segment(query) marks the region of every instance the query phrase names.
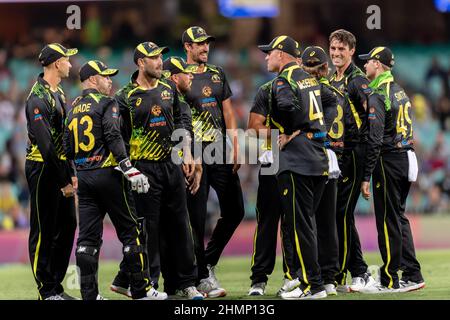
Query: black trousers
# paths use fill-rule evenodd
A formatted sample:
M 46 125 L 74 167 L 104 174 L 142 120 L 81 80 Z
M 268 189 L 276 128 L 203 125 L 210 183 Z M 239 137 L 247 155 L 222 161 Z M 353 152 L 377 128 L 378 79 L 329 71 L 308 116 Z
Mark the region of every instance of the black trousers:
M 78 194 L 79 200 L 79 231 L 76 254 L 77 262 L 81 275 L 81 292 L 83 300 L 95 300 L 98 293 L 98 283 L 97 279 L 98 269 L 98 260 L 102 242 L 103 226 L 103 218 L 108 214 L 115 228 L 117 235 L 123 246 L 123 252 L 124 256 L 123 263 L 126 268 L 126 272 L 130 279 L 132 298 L 141 298 L 146 295 L 150 282 L 145 244 L 146 238 L 145 231 L 140 224 L 136 214 L 134 202 L 129 184 L 120 172 L 111 167 L 107 168 L 81 171 L 77 173 L 79 184 Z
M 61 284 L 65 276 L 69 262 L 74 240 L 76 225 L 75 207 L 74 198 L 65 198 L 55 180 L 55 172 L 49 165 L 39 162 L 27 160 L 25 164 L 25 171 L 30 193 L 30 222 L 29 245 L 29 256 L 34 277 L 38 287 L 39 295 L 39 299 L 45 299 L 53 295 L 62 293 L 64 290 Z
M 318 239 L 318 257 L 322 278 L 325 284 L 334 284 L 335 278 L 339 271 L 339 250 L 336 220 L 337 181 L 337 179 L 332 179 L 327 181 L 325 188 L 316 213 L 317 235 Z
M 373 187 L 374 203 L 379 247 L 384 264 L 380 269 L 380 280 L 383 285 L 392 288 L 398 288 L 399 284 L 398 270 L 403 269 L 402 279 L 406 281 L 410 280 L 416 282 L 421 282 L 423 279 L 420 269 L 420 265 L 416 258 L 412 234 L 408 219 L 405 215 L 406 200 L 411 184 L 408 180 L 408 160 L 407 153 L 388 153 L 381 155 L 373 173 Z
M 164 162 L 152 162 L 138 161 L 134 166 L 149 178 L 150 190 L 145 194 L 134 193 L 138 214 L 147 220 L 150 273 L 156 288 L 161 272 L 164 279 L 164 288 L 167 293 L 173 294 L 176 289 L 181 289 L 195 285 L 197 277 L 197 265 L 194 250 L 194 242 L 190 224 L 186 201 L 186 186 L 181 166 L 175 164 L 170 161 Z
M 353 277 L 361 276 L 366 272 L 368 267 L 363 258 L 358 232 L 355 225 L 354 212 L 360 194 L 360 190 L 363 177 L 363 164 L 365 153 L 365 145 L 359 143 L 351 150 L 345 150 L 339 160 L 339 165 L 343 175 L 338 180 L 336 212 L 336 220 L 338 233 L 340 269 L 336 279 L 339 284 L 346 284 L 347 271 L 349 271 Z
M 190 219 L 194 236 L 195 250 L 198 266 L 198 281 L 208 277 L 207 265 L 216 265 L 226 245 L 231 238 L 234 232 L 244 217 L 244 207 L 242 191 L 238 174 L 232 174 L 232 165 L 226 164 L 212 164 L 208 165 L 203 162 L 203 173 L 199 190 L 195 195 L 188 194 L 188 206 Z M 221 212 L 220 217 L 205 250 L 204 246 L 205 226 L 207 210 L 207 203 L 210 186 L 216 191 L 218 198 Z
M 327 178 L 323 176 L 306 176 L 287 171 L 278 174 L 278 183 L 284 217 L 284 222 L 287 233 L 283 239 L 284 243 L 289 242 L 294 245 L 294 256 L 290 258 L 287 254 L 287 263 L 293 262 L 292 268 L 290 265 L 291 278 L 299 278 L 302 290 L 310 289 L 313 293 L 323 290 L 323 281 L 321 275 L 321 271 L 318 259 L 318 241 L 315 214 L 324 190 Z
M 269 276 L 273 271 L 276 260 L 276 253 L 277 235 L 279 222 L 282 217 L 281 202 L 278 190 L 276 175 L 261 175 L 261 171 L 258 176 L 259 184 L 257 193 L 256 212 L 257 223 L 254 236 L 252 260 L 251 265 L 251 275 L 252 285 L 261 282 L 267 282 Z M 293 248 L 290 242 L 286 248 L 282 243 L 283 262 L 283 270 L 286 275 L 288 268 L 284 258 L 285 252 L 289 252 L 291 257 Z M 281 230 L 282 238 L 285 233 L 283 229 L 284 224 L 281 224 Z

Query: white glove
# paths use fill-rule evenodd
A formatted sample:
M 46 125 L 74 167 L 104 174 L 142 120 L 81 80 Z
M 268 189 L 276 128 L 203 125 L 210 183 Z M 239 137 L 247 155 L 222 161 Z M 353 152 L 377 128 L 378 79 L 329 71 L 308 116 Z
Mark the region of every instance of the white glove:
M 126 159 L 122 160 L 119 164 L 115 169 L 123 173 L 126 179 L 131 182 L 131 186 L 133 191 L 137 191 L 139 193 L 147 193 L 149 189 L 149 185 L 148 178 L 138 170 L 132 166 L 130 161 L 127 157 Z
M 326 149 L 328 155 L 329 169 L 329 174 L 328 178 L 331 179 L 336 179 L 340 177 L 341 171 L 338 164 L 337 157 L 333 150 L 330 149 Z

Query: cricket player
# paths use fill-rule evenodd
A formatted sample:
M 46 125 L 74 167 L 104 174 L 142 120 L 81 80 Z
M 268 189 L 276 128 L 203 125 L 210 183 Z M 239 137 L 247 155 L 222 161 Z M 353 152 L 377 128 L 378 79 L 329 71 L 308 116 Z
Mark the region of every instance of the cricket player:
M 56 42 L 45 46 L 39 54 L 39 61 L 45 70 L 38 77 L 29 94 L 26 103 L 26 114 L 29 143 L 26 156 L 25 171 L 30 193 L 30 217 L 29 256 L 34 277 L 38 287 L 38 300 L 68 300 L 75 299 L 65 294 L 61 283 L 64 279 L 68 265 L 73 244 L 76 226 L 74 195 L 77 183 L 73 170 L 67 160 L 63 150 L 62 138 L 63 134 L 63 122 L 66 115 L 66 100 L 63 90 L 59 85 L 62 79 L 68 77 L 71 67 L 69 57 L 77 54 L 77 49 L 68 49 Z
M 124 110 L 129 110 L 130 123 L 124 125 L 131 130 L 129 143 L 130 147 L 131 160 L 135 162 L 135 166 L 148 177 L 150 184 L 150 191 L 146 194 L 135 194 L 137 212 L 139 216 L 145 217 L 149 236 L 148 246 L 149 254 L 150 271 L 153 282 L 157 283 L 161 267 L 160 254 L 160 238 L 163 237 L 168 249 L 165 253 L 172 269 L 169 273 L 174 276 L 169 278 L 163 273 L 167 286 L 166 290 L 168 294 L 176 294 L 188 299 L 197 300 L 203 299 L 203 295 L 197 291 L 195 284 L 197 277 L 197 267 L 195 259 L 193 238 L 189 222 L 186 200 L 186 190 L 183 172 L 181 165 L 173 162 L 173 148 L 172 133 L 177 129 L 185 128 L 180 100 L 175 84 L 162 78 L 163 65 L 162 54 L 168 51 L 168 47 L 160 47 L 152 42 L 144 42 L 135 47 L 134 60 L 138 68 L 135 81 L 130 85 L 134 88 L 128 91 L 123 90 L 120 94 L 126 93 L 126 97 L 119 97 L 119 103 L 125 103 Z M 121 293 L 128 287 L 129 279 L 124 278 L 123 264 L 121 270 L 113 283 L 112 289 Z M 190 142 L 190 136 L 188 131 L 184 130 L 185 134 L 183 140 L 187 146 Z M 182 156 L 188 156 L 187 152 Z
M 119 70 L 108 68 L 102 61 L 90 60 L 82 66 L 79 73 L 83 89 L 82 96 L 68 113 L 64 137 L 64 145 L 68 158 L 73 160 L 76 166 L 79 185 L 78 193 L 79 199 L 79 233 L 76 252 L 77 265 L 80 271 L 80 281 L 82 300 L 104 300 L 98 289 L 98 261 L 101 248 L 104 216 L 108 213 L 123 247 L 124 260 L 130 277 L 132 298 L 140 300 L 167 300 L 167 295 L 152 288 L 149 275 L 146 248 L 146 237 L 143 220 L 139 221 L 135 212 L 131 189 L 144 194 L 149 190 L 148 178 L 132 166 L 127 154 L 120 130 L 120 112 L 116 101 L 109 96 L 112 84 L 111 77 L 117 74 Z
M 418 170 L 416 157 L 414 151 L 412 112 L 411 103 L 403 88 L 396 83 L 391 71 L 395 61 L 391 50 L 386 47 L 375 47 L 368 54 L 360 55 L 360 59 L 367 61 L 365 67 L 367 76 L 371 81 L 369 85 L 375 93 L 370 96 L 368 107 L 368 145 L 365 161 L 363 181 L 361 185 L 361 192 L 365 199 L 369 199 L 371 195 L 370 188 L 370 180 L 372 176 L 372 185 L 379 247 L 384 264 L 380 269 L 380 283 L 369 288 L 364 288 L 361 292 L 373 293 L 400 292 L 406 292 L 421 289 L 425 284 L 421 271 L 420 265 L 416 258 L 413 238 L 409 222 L 405 214 L 406 201 L 411 184 L 417 177 Z M 403 270 L 401 281 L 398 275 L 399 270 Z
M 326 185 L 316 213 L 315 213 L 318 235 L 318 244 L 319 264 L 321 269 L 321 273 L 327 295 L 337 295 L 335 280 L 335 276 L 339 271 L 339 251 L 336 221 L 337 181 L 340 171 L 337 162 L 337 155 L 342 155 L 343 149 L 344 132 L 343 105 L 345 100 L 341 92 L 329 84 L 327 77 L 329 72 L 328 63 L 328 57 L 323 48 L 316 46 L 310 46 L 304 50 L 301 57 L 302 59 L 303 70 L 314 76 L 320 82 L 321 90 L 321 100 L 324 113 L 324 119 L 327 131 L 327 138 L 325 142 L 329 159 L 329 178 Z
M 324 287 L 318 262 L 317 231 L 313 224 L 315 211 L 324 190 L 328 172 L 328 164 L 326 151 L 324 145 L 326 134 L 320 95 L 320 86 L 318 81 L 300 68 L 296 60 L 299 53 L 298 43 L 290 37 L 283 35 L 275 38 L 267 45 L 258 46 L 266 55 L 268 71 L 279 73 L 273 83 L 274 100 L 271 121 L 282 133 L 289 136 L 299 130 L 299 135 L 294 137 L 281 149 L 279 159 L 279 168 L 277 180 L 287 234 L 282 240 L 293 244 L 296 263 L 289 267 L 291 278 L 299 278 L 300 284 L 296 289 L 281 294 L 282 299 L 314 299 L 325 298 L 327 294 Z
M 197 289 L 207 294 L 209 298 L 222 297 L 226 295 L 226 290 L 222 288 L 215 274 L 215 268 L 225 247 L 244 216 L 244 208 L 243 197 L 239 177 L 237 173 L 240 166 L 237 159 L 238 151 L 237 137 L 233 130 L 231 137 L 227 137 L 226 130 L 237 128 L 231 101 L 232 92 L 224 72 L 220 67 L 208 64 L 209 47 L 214 38 L 206 33 L 204 29 L 194 25 L 183 32 L 182 40 L 188 63 L 197 65 L 197 69 L 193 74 L 191 90 L 185 96 L 192 112 L 194 136 L 195 142 L 201 143 L 203 150 L 216 146 L 223 151 L 216 151 L 208 161 L 203 160 L 203 174 L 198 192 L 194 195 L 188 193 L 188 206 L 191 224 L 193 229 L 198 270 Z M 219 219 L 206 248 L 204 248 L 204 239 L 208 197 L 210 186 L 216 191 L 221 209 Z M 226 146 L 232 145 L 232 163 L 227 163 L 225 153 Z
M 375 280 L 370 275 L 367 264 L 363 258 L 360 242 L 354 219 L 354 212 L 360 193 L 363 171 L 363 161 L 366 153 L 367 127 L 366 112 L 368 96 L 372 90 L 368 87 L 369 83 L 365 75 L 352 61 L 352 57 L 355 51 L 356 40 L 353 34 L 343 29 L 339 29 L 330 34 L 329 41 L 329 51 L 332 62 L 336 69 L 330 80 L 330 84 L 340 91 L 345 96 L 344 113 L 344 150 L 339 160 L 339 165 L 342 175 L 338 180 L 336 218 L 338 233 L 340 269 L 336 279 L 338 285 L 337 290 L 343 292 L 358 292 L 363 288 L 375 284 Z M 351 272 L 352 280 L 351 286 L 347 285 L 347 271 Z

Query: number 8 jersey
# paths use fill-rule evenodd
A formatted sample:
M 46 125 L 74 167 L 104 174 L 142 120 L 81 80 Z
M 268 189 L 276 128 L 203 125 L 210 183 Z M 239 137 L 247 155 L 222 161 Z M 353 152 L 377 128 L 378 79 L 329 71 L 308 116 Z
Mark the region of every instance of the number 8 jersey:
M 87 170 L 115 166 L 119 162 L 127 157 L 125 146 L 120 131 L 120 115 L 119 108 L 116 101 L 112 98 L 101 94 L 95 89 L 88 89 L 83 91 L 82 97 L 68 113 L 65 124 L 64 141 L 64 147 L 66 154 L 69 159 L 73 159 L 77 170 Z

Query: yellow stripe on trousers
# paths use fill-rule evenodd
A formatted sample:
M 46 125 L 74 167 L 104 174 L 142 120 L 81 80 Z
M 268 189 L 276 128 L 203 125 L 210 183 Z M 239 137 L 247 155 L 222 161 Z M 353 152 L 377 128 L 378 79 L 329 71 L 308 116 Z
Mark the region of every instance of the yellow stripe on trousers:
M 251 267 L 255 266 L 254 265 L 255 256 L 256 252 L 256 242 L 258 233 L 258 229 L 260 217 L 260 215 L 259 211 L 257 207 L 255 207 L 256 213 L 257 222 L 253 239 L 253 251 L 251 263 Z
M 294 179 L 292 174 L 291 172 L 292 190 L 293 216 L 293 225 L 295 238 L 295 242 L 297 254 L 301 265 L 303 279 L 305 283 L 305 284 L 309 284 L 306 274 L 306 271 L 302 255 L 298 236 L 296 228 L 295 214 L 296 210 L 295 211 L 296 205 L 296 199 L 295 194 L 296 196 L 295 184 Z
M 387 259 L 385 269 L 385 271 L 388 276 L 390 280 L 389 283 L 388 288 L 392 288 L 393 286 L 393 279 L 388 270 L 391 260 L 390 246 L 388 230 L 386 222 L 387 210 L 386 200 L 387 196 L 386 185 L 386 179 L 383 160 L 381 156 L 380 158 L 383 176 L 384 190 L 383 198 L 384 212 L 384 219 L 383 224 L 384 228 L 385 244 L 386 242 Z
M 122 182 L 124 199 L 128 210 L 129 214 L 136 224 L 138 224 L 137 220 L 134 218 L 133 214 L 130 209 L 127 199 L 126 195 L 125 190 L 124 176 L 122 176 Z M 143 273 L 144 269 L 144 258 L 142 253 L 139 253 L 139 255 L 141 262 L 141 270 Z M 139 247 L 141 244 L 139 238 L 140 232 L 138 228 L 136 228 L 137 233 L 138 235 L 136 239 L 136 242 Z M 149 279 L 145 278 L 144 279 L 148 285 L 149 281 L 150 283 Z M 145 289 L 149 290 L 151 286 L 150 286 Z
M 344 217 L 344 249 L 342 267 L 341 265 L 340 273 L 343 273 L 346 269 L 347 258 L 348 248 L 347 241 L 348 243 L 347 224 L 347 218 L 348 210 L 353 193 L 356 181 L 356 163 L 354 151 L 352 151 L 353 169 L 353 178 L 351 191 L 345 208 Z M 343 283 L 340 284 L 345 284 L 346 278 L 346 273 L 343 278 Z
M 39 232 L 38 238 L 38 242 L 36 246 L 33 264 L 33 273 L 35 278 L 38 283 L 39 281 L 38 293 L 40 301 L 41 300 L 43 299 L 39 291 L 43 286 L 42 282 L 40 282 L 37 276 L 37 266 L 38 262 L 41 243 L 41 226 L 40 222 L 39 203 L 39 191 L 40 181 L 42 174 L 44 170 L 45 164 L 44 164 L 41 169 L 38 179 L 36 191 L 36 208 L 38 224 Z

